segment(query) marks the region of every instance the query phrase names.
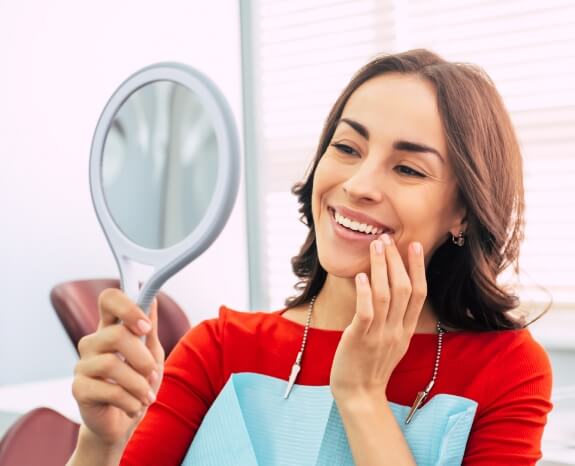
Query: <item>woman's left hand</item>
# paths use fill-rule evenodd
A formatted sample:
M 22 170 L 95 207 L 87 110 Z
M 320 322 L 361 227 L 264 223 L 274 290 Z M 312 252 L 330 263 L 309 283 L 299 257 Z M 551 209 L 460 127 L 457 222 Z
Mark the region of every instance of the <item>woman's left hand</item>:
M 420 243 L 410 243 L 408 255 L 408 271 L 404 266 L 401 256 L 391 237 L 387 245 L 383 235 L 370 244 L 371 274 L 371 284 L 366 274 L 361 273 L 356 276 L 356 313 L 351 323 L 344 331 L 335 354 L 331 370 L 330 387 L 335 399 L 367 395 L 385 397 L 387 384 L 394 369 L 405 354 L 414 331 L 427 294 L 424 257 Z

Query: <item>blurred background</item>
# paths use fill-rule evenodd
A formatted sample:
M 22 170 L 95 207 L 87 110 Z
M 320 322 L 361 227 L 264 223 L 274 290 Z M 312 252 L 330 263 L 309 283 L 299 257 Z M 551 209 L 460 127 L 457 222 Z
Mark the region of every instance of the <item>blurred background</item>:
M 305 228 L 299 223 L 296 200 L 289 188 L 306 174 L 328 111 L 354 72 L 377 54 L 426 47 L 451 60 L 475 63 L 486 69 L 502 95 L 517 130 L 524 155 L 527 209 L 526 237 L 521 256 L 521 305 L 535 316 L 549 307 L 549 311 L 531 327 L 535 337 L 548 349 L 554 369 L 556 407 L 575 408 L 575 207 L 575 2 L 564 0 L 493 1 L 489 0 L 215 0 L 200 3 L 171 0 L 160 2 L 131 1 L 90 3 L 55 0 L 48 2 L 0 0 L 0 48 L 2 60 L 0 95 L 0 287 L 3 295 L 0 313 L 0 385 L 11 387 L 71 376 L 77 357 L 48 300 L 51 287 L 72 278 L 118 277 L 116 266 L 92 208 L 88 182 L 88 163 L 92 134 L 104 105 L 119 84 L 139 68 L 158 61 L 178 61 L 189 64 L 211 77 L 227 98 L 240 129 L 243 149 L 240 194 L 225 230 L 208 251 L 174 277 L 162 288 L 182 306 L 192 324 L 215 315 L 221 303 L 236 309 L 272 310 L 282 308 L 296 281 L 289 264 L 305 237 Z M 556 427 L 555 437 L 575 445 L 575 432 Z

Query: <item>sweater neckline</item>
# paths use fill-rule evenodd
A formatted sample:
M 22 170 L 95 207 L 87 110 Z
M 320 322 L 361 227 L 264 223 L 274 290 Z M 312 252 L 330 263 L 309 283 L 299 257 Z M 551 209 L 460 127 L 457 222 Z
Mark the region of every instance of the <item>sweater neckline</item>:
M 284 308 L 272 312 L 273 314 L 281 324 L 291 327 L 299 332 L 303 332 L 305 328 L 305 325 L 284 317 L 283 314 L 289 308 Z M 334 337 L 340 338 L 343 333 L 343 330 L 324 329 L 310 326 L 309 333 L 319 336 L 323 335 L 327 338 Z M 423 340 L 428 339 L 437 339 L 437 333 L 416 333 L 411 337 Z M 449 335 L 463 333 L 466 331 L 458 331 L 456 332 L 445 332 L 444 338 Z

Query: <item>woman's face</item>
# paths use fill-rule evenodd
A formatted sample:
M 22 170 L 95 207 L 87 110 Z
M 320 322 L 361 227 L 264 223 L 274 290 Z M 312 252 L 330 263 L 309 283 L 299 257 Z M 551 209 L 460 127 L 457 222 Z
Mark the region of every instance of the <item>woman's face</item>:
M 461 222 L 465 212 L 458 204 L 456 182 L 447 153 L 447 146 L 432 84 L 417 76 L 394 73 L 377 76 L 362 84 L 351 96 L 345 106 L 332 138 L 316 169 L 312 197 L 312 210 L 320 262 L 328 273 L 342 277 L 354 277 L 359 271 L 370 272 L 369 243 L 379 236 L 353 232 L 336 224 L 334 211 L 341 214 L 358 224 L 364 223 L 388 231 L 398 246 L 405 264 L 409 244 L 414 241 L 421 242 L 427 261 L 439 245 L 449 238 L 449 231 L 457 235 L 462 228 Z

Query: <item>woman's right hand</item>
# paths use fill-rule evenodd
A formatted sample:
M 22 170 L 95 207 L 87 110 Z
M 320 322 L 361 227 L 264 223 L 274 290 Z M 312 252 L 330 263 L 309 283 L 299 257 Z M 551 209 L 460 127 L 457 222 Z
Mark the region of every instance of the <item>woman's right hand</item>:
M 157 303 L 155 299 L 151 306 L 149 317 L 119 289 L 107 289 L 100 294 L 98 304 L 100 315 L 100 323 L 96 332 L 81 338 L 78 347 L 80 359 L 76 366 L 72 392 L 79 406 L 84 425 L 94 441 L 109 448 L 122 447 L 127 441 L 149 405 L 153 402 L 161 380 L 164 360 L 164 352 L 158 338 L 157 325 Z M 145 343 L 140 339 L 145 335 Z

